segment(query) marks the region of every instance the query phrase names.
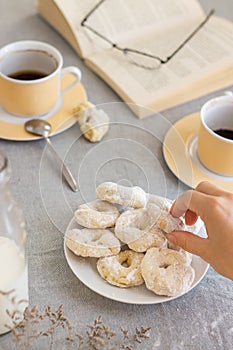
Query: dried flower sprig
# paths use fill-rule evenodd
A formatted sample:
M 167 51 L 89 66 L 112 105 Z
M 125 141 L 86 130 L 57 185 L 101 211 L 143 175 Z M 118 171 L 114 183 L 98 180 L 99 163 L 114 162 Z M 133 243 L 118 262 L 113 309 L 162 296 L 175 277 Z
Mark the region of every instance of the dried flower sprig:
M 86 331 L 86 333 L 88 337 L 88 344 L 90 348 L 90 349 L 99 350 L 99 347 L 103 347 L 109 345 L 110 342 L 112 337 L 116 336 L 116 332 L 114 331 L 110 328 L 104 325 L 102 320 L 102 316 L 99 316 L 96 320 L 95 318 L 93 325 L 87 325 L 90 330 Z
M 0 297 L 1 297 L 6 309 L 1 310 L 2 316 L 6 323 L 7 324 L 2 324 L 5 328 L 10 330 L 15 327 L 23 320 L 24 316 L 23 311 L 26 305 L 28 305 L 28 300 L 22 299 L 17 299 L 16 295 L 15 294 L 15 289 L 13 289 L 8 291 L 4 291 L 0 290 Z
M 149 334 L 150 329 L 151 331 L 151 327 L 144 327 L 142 326 L 141 328 L 137 328 L 136 326 L 134 334 L 130 335 L 128 330 L 123 328 L 124 327 L 120 327 L 120 329 L 123 335 L 123 339 L 125 342 L 119 346 L 121 347 L 121 348 L 126 350 L 130 350 L 134 349 L 134 345 L 132 345 L 136 342 L 140 344 L 146 339 L 150 337 Z
M 63 348 L 66 348 L 65 343 L 74 344 L 72 348 L 82 350 L 86 349 L 95 350 L 120 350 L 118 349 L 132 350 L 139 346 L 149 338 L 149 333 L 150 327 L 144 327 L 136 328 L 133 332 L 121 327 L 117 330 L 113 330 L 103 322 L 102 316 L 98 316 L 93 322 L 92 324 L 87 324 L 82 332 L 78 330 L 73 326 L 68 318 L 64 314 L 63 306 L 61 304 L 57 309 L 53 309 L 50 305 L 45 308 L 44 312 L 40 312 L 38 306 L 35 306 L 31 308 L 26 307 L 23 319 L 20 323 L 15 319 L 16 315 L 15 311 L 7 313 L 12 322 L 8 323 L 12 325 L 7 327 L 12 330 L 12 335 L 16 345 L 16 348 L 22 350 L 29 350 L 34 348 L 33 342 L 41 338 L 48 342 L 46 349 L 53 350 L 57 349 L 57 341 L 62 339 L 64 346 Z M 6 293 L 0 291 L 0 295 L 5 295 Z

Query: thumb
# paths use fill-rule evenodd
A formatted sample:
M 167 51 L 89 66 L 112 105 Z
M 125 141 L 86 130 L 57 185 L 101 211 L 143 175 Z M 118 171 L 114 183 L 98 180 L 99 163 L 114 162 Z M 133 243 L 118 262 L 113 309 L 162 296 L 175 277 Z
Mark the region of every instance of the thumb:
M 199 256 L 204 258 L 207 255 L 208 251 L 208 247 L 209 243 L 208 239 L 202 238 L 196 235 L 186 231 L 174 231 L 166 235 L 166 237 L 170 242 L 175 244 L 179 246 L 185 250 L 191 253 Z

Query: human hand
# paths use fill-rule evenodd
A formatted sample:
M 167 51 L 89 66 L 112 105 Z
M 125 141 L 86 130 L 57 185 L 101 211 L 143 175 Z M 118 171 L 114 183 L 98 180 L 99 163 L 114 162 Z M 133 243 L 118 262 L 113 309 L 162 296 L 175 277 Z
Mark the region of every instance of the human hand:
M 167 235 L 167 239 L 171 242 L 176 244 L 189 252 L 199 256 L 209 263 L 217 272 L 233 280 L 233 194 L 225 191 L 208 182 L 201 182 L 196 188 L 195 190 L 190 190 L 181 195 L 173 204 L 171 210 L 171 214 L 175 217 L 179 217 L 185 214 L 185 221 L 187 225 L 194 225 L 199 215 L 205 224 L 208 237 L 207 238 L 203 238 L 186 231 L 173 231 Z

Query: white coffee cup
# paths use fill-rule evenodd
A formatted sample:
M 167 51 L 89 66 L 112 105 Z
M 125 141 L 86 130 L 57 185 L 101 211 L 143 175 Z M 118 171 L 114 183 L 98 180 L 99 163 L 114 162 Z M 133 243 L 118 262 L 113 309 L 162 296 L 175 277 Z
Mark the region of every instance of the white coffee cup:
M 26 117 L 37 116 L 45 114 L 52 110 L 58 102 L 62 94 L 73 86 L 81 81 L 81 72 L 79 68 L 72 66 L 63 68 L 63 59 L 61 53 L 54 47 L 46 43 L 38 41 L 19 41 L 7 45 L 0 49 L 0 103 L 4 109 L 12 114 Z M 70 73 L 74 75 L 75 79 L 70 85 L 61 91 L 61 78 L 66 73 Z
M 200 113 L 200 126 L 198 134 L 198 155 L 201 162 L 210 170 L 218 174 L 228 176 L 233 176 L 233 139 L 230 137 L 233 137 L 233 94 L 228 92 L 227 91 L 226 95 L 211 99 L 204 104 Z

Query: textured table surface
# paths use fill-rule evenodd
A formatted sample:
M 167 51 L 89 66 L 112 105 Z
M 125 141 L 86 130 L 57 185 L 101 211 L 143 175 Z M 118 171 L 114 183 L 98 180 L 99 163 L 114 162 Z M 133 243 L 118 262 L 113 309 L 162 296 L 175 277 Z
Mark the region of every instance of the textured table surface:
M 231 281 L 220 276 L 211 268 L 198 286 L 182 297 L 166 303 L 153 305 L 132 305 L 110 300 L 95 293 L 79 281 L 71 271 L 65 259 L 63 248 L 63 233 L 72 217 L 72 212 L 81 202 L 93 199 L 96 184 L 106 180 L 142 186 L 147 192 L 158 194 L 173 198 L 189 188 L 176 179 L 166 166 L 162 154 L 162 143 L 164 135 L 171 125 L 185 115 L 199 110 L 203 103 L 220 91 L 163 112 L 163 116 L 148 118 L 142 121 L 138 120 L 109 87 L 87 68 L 66 42 L 37 14 L 32 0 L 0 0 L 0 47 L 15 40 L 32 39 L 50 42 L 62 52 L 65 65 L 78 65 L 83 73 L 83 83 L 88 95 L 89 100 L 96 104 L 104 104 L 112 122 L 110 130 L 105 139 L 99 144 L 91 144 L 81 137 L 79 127 L 75 125 L 65 132 L 52 138 L 53 143 L 72 170 L 79 182 L 79 192 L 73 194 L 61 180 L 61 176 L 46 150 L 44 141 L 19 142 L 0 140 L 0 149 L 4 151 L 9 159 L 12 169 L 11 185 L 15 198 L 24 211 L 28 234 L 29 284 L 31 306 L 36 305 L 42 310 L 48 305 L 57 308 L 61 304 L 72 323 L 85 333 L 85 325 L 91 324 L 96 317 L 102 315 L 104 323 L 116 331 L 121 326 L 131 331 L 140 326 L 151 327 L 150 338 L 141 344 L 134 342 L 134 349 L 158 349 L 167 350 L 188 349 L 229 350 L 233 348 L 233 285 Z M 206 10 L 215 6 L 217 14 L 233 20 L 233 1 L 203 0 L 201 2 Z M 0 337 L 0 350 L 15 349 L 11 334 Z M 46 337 L 39 337 L 33 344 L 33 349 L 50 349 Z M 54 349 L 71 349 L 76 348 L 70 343 L 65 345 L 58 333 L 55 343 Z M 117 336 L 115 347 L 120 350 L 120 341 Z M 87 345 L 85 349 L 92 348 Z

